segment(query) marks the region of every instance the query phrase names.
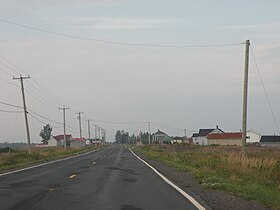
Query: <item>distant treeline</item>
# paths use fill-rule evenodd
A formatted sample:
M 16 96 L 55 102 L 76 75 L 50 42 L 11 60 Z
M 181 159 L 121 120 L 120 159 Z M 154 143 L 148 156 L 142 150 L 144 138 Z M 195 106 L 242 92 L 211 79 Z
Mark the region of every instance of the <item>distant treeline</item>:
M 18 148 L 25 148 L 27 147 L 27 143 L 22 142 L 18 143 L 16 143 L 2 142 L 4 143 L 0 143 L 0 148 L 9 148 L 7 147 L 15 149 Z M 35 146 L 35 144 L 31 144 L 31 146 Z
M 141 132 L 139 135 L 135 136 L 134 134 L 130 135 L 129 134 L 129 133 L 123 130 L 118 130 L 116 133 L 115 137 L 116 143 L 122 144 L 137 143 L 135 142 L 140 141 L 144 144 L 148 144 L 148 132 Z M 150 134 L 150 139 L 152 139 L 152 137 Z

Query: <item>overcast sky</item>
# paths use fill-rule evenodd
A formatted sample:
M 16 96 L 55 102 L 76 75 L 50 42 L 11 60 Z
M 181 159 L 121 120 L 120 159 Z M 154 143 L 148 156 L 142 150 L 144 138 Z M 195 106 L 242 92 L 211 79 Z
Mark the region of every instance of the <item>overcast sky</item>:
M 96 121 L 137 122 L 152 122 L 151 131 L 162 130 L 170 135 L 184 135 L 183 128 L 188 129 L 188 137 L 192 134 L 191 130 L 202 128 L 213 128 L 217 125 L 225 131 L 239 131 L 241 127 L 242 105 L 242 93 L 245 45 L 238 45 L 219 47 L 164 47 L 134 46 L 105 43 L 93 40 L 104 40 L 132 44 L 171 45 L 181 46 L 212 45 L 243 43 L 246 39 L 250 39 L 262 79 L 269 97 L 276 121 L 280 125 L 280 99 L 279 95 L 280 85 L 280 24 L 279 1 L 251 0 L 241 0 L 229 1 L 215 0 L 211 1 L 183 0 L 164 1 L 160 0 L 47 0 L 43 1 L 31 0 L 0 0 L 0 102 L 22 106 L 22 101 L 19 80 L 12 80 L 12 76 L 30 75 L 31 79 L 23 81 L 27 89 L 26 96 L 28 108 L 40 116 L 33 114 L 39 121 L 29 116 L 31 135 L 31 141 L 39 144 L 41 140 L 38 134 L 44 123 L 49 123 L 54 127 L 53 134 L 63 134 L 62 125 L 50 121 L 62 122 L 62 111 L 58 110 L 58 106 L 69 106 L 67 113 L 67 124 L 72 127 L 67 132 L 78 138 L 78 122 L 76 112 L 83 111 L 83 136 L 88 137 L 85 119 L 91 119 L 92 134 L 94 132 L 93 125 L 97 124 L 107 130 L 107 140 L 113 140 L 117 128 L 131 132 L 148 131 L 147 123 L 120 124 Z M 252 55 L 250 55 L 248 116 L 248 128 L 263 134 L 279 134 L 268 104 Z M 0 132 L 0 140 L 13 142 L 26 141 L 25 127 L 23 113 L 10 113 L 0 112 L 1 123 Z M 29 29 L 3 22 L 3 20 L 31 27 L 83 38 L 79 39 Z M 15 111 L 20 109 L 0 104 L 0 110 Z

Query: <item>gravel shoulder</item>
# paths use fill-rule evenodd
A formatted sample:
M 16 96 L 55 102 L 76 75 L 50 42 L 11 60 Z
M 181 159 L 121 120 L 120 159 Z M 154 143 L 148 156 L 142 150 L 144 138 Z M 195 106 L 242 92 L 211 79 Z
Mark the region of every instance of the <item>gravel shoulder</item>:
M 207 189 L 200 185 L 198 181 L 192 177 L 191 173 L 177 171 L 177 170 L 158 161 L 149 159 L 147 156 L 137 153 L 136 154 L 147 162 L 155 168 L 174 183 L 178 185 L 182 189 L 197 199 L 200 203 L 205 205 L 206 209 L 221 210 L 268 210 L 271 208 L 268 208 L 263 205 L 256 202 L 252 201 L 245 200 L 232 194 L 231 193 L 219 190 L 215 190 Z

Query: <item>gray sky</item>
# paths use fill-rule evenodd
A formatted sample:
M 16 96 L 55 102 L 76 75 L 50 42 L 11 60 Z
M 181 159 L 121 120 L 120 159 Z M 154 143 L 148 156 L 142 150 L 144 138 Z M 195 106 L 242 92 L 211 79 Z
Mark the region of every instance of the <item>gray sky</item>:
M 0 55 L 4 57 L 0 57 L 0 101 L 22 106 L 22 100 L 18 81 L 13 81 L 12 76 L 31 74 L 32 79 L 25 81 L 27 105 L 32 111 L 56 122 L 62 122 L 62 112 L 58 110 L 58 106 L 69 106 L 67 113 L 67 124 L 72 127 L 68 131 L 77 138 L 78 123 L 75 112 L 83 111 L 83 135 L 87 136 L 85 119 L 120 122 L 152 122 L 152 132 L 159 128 L 171 135 L 183 135 L 183 129 L 194 130 L 201 128 L 212 128 L 218 125 L 225 131 L 238 131 L 241 127 L 242 90 L 244 62 L 244 45 L 202 48 L 129 46 L 78 39 L 32 30 L 0 21 Z M 48 0 L 44 1 L 28 0 L 0 0 L 0 19 L 31 27 L 47 30 L 72 36 L 126 43 L 162 45 L 201 45 L 241 43 L 250 38 L 262 78 L 272 106 L 277 123 L 280 124 L 280 101 L 279 97 L 280 83 L 279 59 L 280 47 L 280 1 L 240 1 L 204 1 L 182 0 L 171 1 L 123 0 L 74 0 L 60 1 Z M 248 121 L 248 128 L 264 134 L 279 134 L 268 105 L 254 61 L 250 54 Z M 0 141 L 26 141 L 26 137 L 23 113 L 1 113 Z M 92 121 L 91 124 L 97 124 L 107 130 L 107 138 L 112 140 L 117 129 L 122 129 L 132 132 L 147 131 L 147 123 L 125 124 Z M 52 122 L 34 114 L 42 123 L 29 116 L 32 142 L 40 142 L 39 132 L 44 123 L 49 123 L 54 126 L 53 134 L 59 134 L 63 132 L 61 125 Z M 0 110 L 16 110 L 18 109 L 0 104 Z M 19 69 L 7 62 L 4 58 L 16 65 Z M 176 128 L 168 128 L 161 125 Z

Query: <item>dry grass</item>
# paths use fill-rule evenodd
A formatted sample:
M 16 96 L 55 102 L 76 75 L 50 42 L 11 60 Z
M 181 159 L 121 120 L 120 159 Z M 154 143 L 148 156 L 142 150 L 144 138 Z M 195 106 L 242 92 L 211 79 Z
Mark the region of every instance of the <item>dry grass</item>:
M 77 154 L 90 150 L 92 148 L 84 148 L 80 149 L 74 148 L 70 148 L 66 151 L 62 148 L 33 148 L 31 154 L 28 154 L 28 151 L 23 149 L 14 151 L 9 153 L 0 153 L 0 171 L 4 171 L 6 170 L 13 169 L 38 163 L 52 160 Z
M 255 200 L 275 209 L 280 209 L 280 150 L 256 147 L 247 147 L 247 156 L 242 159 L 240 152 L 240 147 L 204 146 L 173 146 L 167 145 L 165 146 L 156 146 L 137 148 L 135 149 L 152 158 L 163 162 L 168 165 L 176 168 L 179 170 L 192 172 L 202 185 L 208 188 L 226 190 L 232 192 L 245 198 Z

